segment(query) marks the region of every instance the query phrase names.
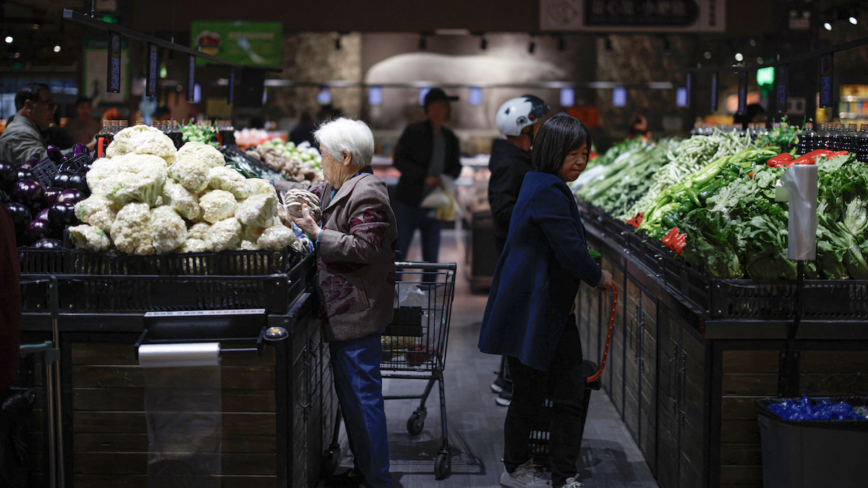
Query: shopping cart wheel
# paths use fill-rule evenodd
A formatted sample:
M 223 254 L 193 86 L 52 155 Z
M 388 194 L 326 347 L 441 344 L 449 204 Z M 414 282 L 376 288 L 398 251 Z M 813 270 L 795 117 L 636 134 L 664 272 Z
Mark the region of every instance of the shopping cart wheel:
M 330 446 L 329 448 L 324 451 L 322 459 L 322 470 L 324 477 L 332 476 L 336 470 L 340 461 L 341 449 Z
M 451 475 L 451 452 L 447 449 L 445 450 L 441 450 L 438 454 L 435 461 L 435 479 L 440 480 L 445 479 Z
M 419 407 L 410 417 L 407 422 L 407 429 L 410 434 L 414 436 L 419 434 L 423 431 L 424 427 L 425 420 L 427 416 L 427 409 Z

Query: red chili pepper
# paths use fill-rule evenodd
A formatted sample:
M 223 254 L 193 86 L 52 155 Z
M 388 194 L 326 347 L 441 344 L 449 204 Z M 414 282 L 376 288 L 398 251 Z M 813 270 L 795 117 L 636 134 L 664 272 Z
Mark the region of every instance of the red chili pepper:
M 820 156 L 827 156 L 834 153 L 833 151 L 825 149 L 818 149 L 805 154 L 801 157 L 805 158 L 809 157 L 814 159 Z
M 751 172 L 749 174 L 749 178 L 752 179 L 754 174 L 755 173 Z
M 678 232 L 678 228 L 677 227 L 673 227 L 662 239 L 663 244 L 669 247 L 672 240 Z
M 687 235 L 685 234 L 678 234 L 674 240 L 673 238 L 673 244 L 674 250 L 678 255 L 682 255 L 683 249 L 686 243 L 686 239 Z
M 849 154 L 849 152 L 847 151 L 836 151 L 838 152 L 834 152 L 830 157 L 829 155 L 829 159 L 833 159 L 833 158 L 841 156 L 845 156 Z
M 643 212 L 641 213 L 640 213 L 636 219 L 636 220 L 640 226 L 641 224 L 644 219 L 644 217 L 645 213 Z
M 767 162 L 767 166 L 771 168 L 777 168 L 784 164 L 793 159 L 791 153 L 782 153 L 770 159 Z

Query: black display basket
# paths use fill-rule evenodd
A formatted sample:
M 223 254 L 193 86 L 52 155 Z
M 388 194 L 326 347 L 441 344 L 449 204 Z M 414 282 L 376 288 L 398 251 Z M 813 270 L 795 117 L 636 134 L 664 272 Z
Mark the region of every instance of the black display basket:
M 284 180 L 286 179 L 279 171 L 272 168 L 266 164 L 255 158 L 246 154 L 246 152 L 240 149 L 235 145 L 223 145 L 220 149 L 228 161 L 238 162 L 240 161 L 252 167 L 258 174 L 258 178 L 269 180 Z

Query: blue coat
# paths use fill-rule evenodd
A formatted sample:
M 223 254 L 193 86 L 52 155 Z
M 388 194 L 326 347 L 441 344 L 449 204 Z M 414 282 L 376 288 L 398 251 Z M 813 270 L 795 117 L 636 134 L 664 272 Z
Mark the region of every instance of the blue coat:
M 511 220 L 506 244 L 496 269 L 480 332 L 479 348 L 483 353 L 513 356 L 526 365 L 539 370 L 547 371 L 560 338 L 581 280 L 595 287 L 601 279 L 601 269 L 588 253 L 584 227 L 581 222 L 575 199 L 567 185 L 556 175 L 532 171 L 525 176 Z

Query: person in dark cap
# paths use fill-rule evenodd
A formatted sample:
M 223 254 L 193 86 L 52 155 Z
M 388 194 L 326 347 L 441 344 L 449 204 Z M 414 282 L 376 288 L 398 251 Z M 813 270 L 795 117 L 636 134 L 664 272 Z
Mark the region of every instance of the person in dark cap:
M 416 228 L 420 230 L 422 239 L 422 260 L 428 262 L 437 262 L 440 242 L 440 221 L 435 218 L 436 209 L 420 207 L 423 199 L 436 188 L 443 186 L 442 176 L 458 177 L 461 170 L 459 141 L 453 132 L 445 127 L 451 116 L 451 102 L 458 100 L 458 96 L 448 96 L 442 89 L 434 88 L 425 95 L 424 106 L 427 119 L 422 122 L 411 124 L 403 132 L 396 146 L 393 164 L 401 173 L 393 204 L 397 222 L 398 238 L 397 248 L 405 259 Z

